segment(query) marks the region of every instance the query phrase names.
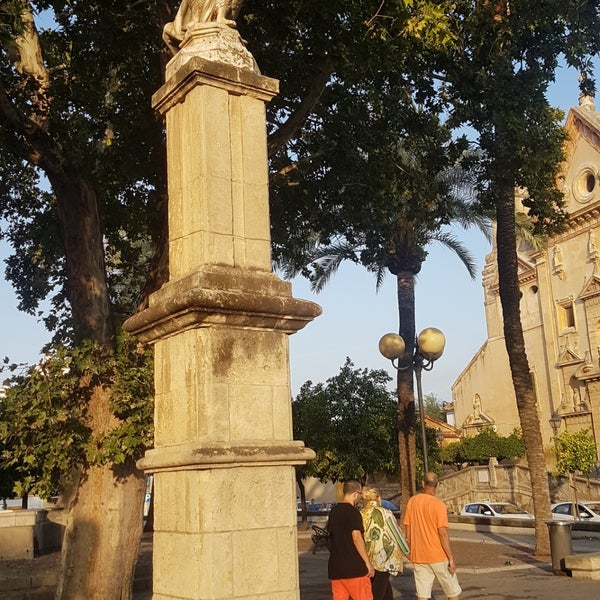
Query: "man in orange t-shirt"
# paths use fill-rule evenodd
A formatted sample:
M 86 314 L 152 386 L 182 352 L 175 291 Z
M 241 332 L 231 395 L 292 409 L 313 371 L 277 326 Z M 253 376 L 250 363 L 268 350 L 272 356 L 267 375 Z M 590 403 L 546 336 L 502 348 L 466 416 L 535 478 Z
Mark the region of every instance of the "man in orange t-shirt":
M 449 600 L 458 600 L 461 590 L 456 574 L 456 567 L 450 546 L 447 511 L 445 504 L 435 497 L 438 481 L 437 475 L 432 472 L 427 472 L 422 482 L 423 492 L 410 498 L 408 502 L 403 522 L 405 526 L 410 553 L 409 557 L 414 566 L 414 575 L 418 600 L 425 600 L 430 598 L 434 579 L 437 579 Z

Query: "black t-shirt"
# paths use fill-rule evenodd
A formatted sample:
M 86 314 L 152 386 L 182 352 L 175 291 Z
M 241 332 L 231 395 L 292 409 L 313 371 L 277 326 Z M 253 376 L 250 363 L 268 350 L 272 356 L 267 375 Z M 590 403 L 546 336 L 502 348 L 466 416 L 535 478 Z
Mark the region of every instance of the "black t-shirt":
M 330 553 L 328 565 L 328 579 L 347 579 L 364 576 L 368 574 L 367 566 L 356 549 L 352 537 L 352 531 L 357 530 L 364 533 L 362 517 L 358 509 L 348 503 L 342 502 L 334 506 L 331 510 L 327 525 L 327 529 L 330 535 L 329 544 Z

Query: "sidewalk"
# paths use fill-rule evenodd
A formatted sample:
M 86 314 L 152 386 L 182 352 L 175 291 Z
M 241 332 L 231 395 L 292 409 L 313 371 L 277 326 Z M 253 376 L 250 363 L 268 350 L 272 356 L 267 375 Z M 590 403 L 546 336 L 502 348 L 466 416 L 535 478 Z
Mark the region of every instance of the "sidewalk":
M 533 536 L 523 536 L 488 534 L 450 530 L 453 551 L 457 564 L 459 581 L 463 589 L 460 600 L 530 600 L 570 600 L 574 598 L 598 598 L 600 593 L 599 581 L 579 581 L 565 575 L 552 574 L 550 557 L 533 557 Z M 327 575 L 328 552 L 321 550 L 314 554 L 309 550 L 299 553 L 301 593 L 301 600 L 331 600 Z M 395 598 L 407 600 L 416 596 L 410 563 L 406 563 L 404 573 L 391 580 Z M 573 553 L 579 553 L 600 551 L 600 540 L 583 537 L 573 539 Z M 446 600 L 440 588 L 435 586 L 431 600 Z M 306 535 L 300 531 L 299 537 Z
M 450 535 L 458 570 L 459 581 L 463 589 L 462 600 L 569 600 L 573 598 L 599 598 L 600 586 L 599 581 L 578 581 L 566 576 L 552 574 L 550 557 L 533 557 L 533 536 L 510 535 L 451 530 Z M 24 561 L 0 561 L 0 599 L 5 600 L 52 600 L 60 554 L 55 553 Z M 298 531 L 300 600 L 331 600 L 327 570 L 328 550 L 320 550 L 314 553 L 309 531 Z M 152 536 L 145 534 L 136 571 L 133 600 L 151 600 L 151 574 Z M 406 562 L 404 574 L 391 579 L 395 599 L 415 599 L 415 591 L 410 563 Z M 574 535 L 573 553 L 600 552 L 600 539 Z M 432 600 L 445 600 L 445 595 L 435 586 Z

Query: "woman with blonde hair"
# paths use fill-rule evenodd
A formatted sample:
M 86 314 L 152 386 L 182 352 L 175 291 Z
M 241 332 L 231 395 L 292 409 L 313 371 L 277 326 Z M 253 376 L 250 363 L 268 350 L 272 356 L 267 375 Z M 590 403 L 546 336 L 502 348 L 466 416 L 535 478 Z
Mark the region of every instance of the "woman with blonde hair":
M 375 569 L 375 574 L 371 581 L 374 600 L 393 600 L 393 594 L 389 579 L 390 575 L 397 575 L 403 572 L 403 554 L 408 553 L 408 548 L 398 526 L 397 521 L 392 512 L 381 506 L 381 497 L 377 489 L 371 488 L 363 488 L 363 507 L 361 511 L 364 528 L 364 537 L 368 556 Z

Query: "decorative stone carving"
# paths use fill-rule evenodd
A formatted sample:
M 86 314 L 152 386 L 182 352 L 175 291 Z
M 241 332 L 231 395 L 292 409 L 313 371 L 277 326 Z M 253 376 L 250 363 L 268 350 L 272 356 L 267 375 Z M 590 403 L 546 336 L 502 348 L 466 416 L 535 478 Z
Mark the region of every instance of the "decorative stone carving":
M 588 234 L 587 250 L 588 258 L 588 262 L 589 262 L 594 264 L 594 273 L 598 269 L 599 255 L 597 242 L 594 228 L 590 230 Z
M 558 367 L 564 367 L 570 365 L 574 365 L 583 363 L 584 361 L 583 357 L 578 353 L 577 349 L 571 346 L 570 337 L 572 337 L 568 335 L 564 337 L 566 337 L 565 344 L 559 348 L 559 354 L 556 365 Z
M 166 69 L 166 80 L 172 77 L 176 72 L 193 58 L 198 57 L 210 62 L 224 64 L 255 73 L 260 74 L 258 66 L 253 56 L 244 45 L 238 32 L 230 27 L 223 26 L 217 23 L 206 23 L 197 26 L 186 36 L 177 53 L 168 63 Z
M 586 301 L 591 299 L 600 297 L 600 277 L 594 274 L 586 281 L 582 290 L 578 295 L 579 298 Z
M 481 412 L 481 401 L 479 395 L 476 394 L 473 399 L 473 411 L 474 419 L 477 420 L 480 418 Z
M 199 25 L 210 23 L 216 23 L 228 27 L 236 27 L 235 19 L 241 5 L 241 0 L 182 0 L 174 21 L 167 23 L 163 31 L 163 39 L 173 54 L 177 53 L 186 35 Z
M 563 261 L 562 249 L 559 245 L 555 245 L 553 252 L 553 263 L 552 261 L 553 269 L 553 274 L 558 276 L 562 281 L 565 275 L 565 271 Z
M 470 430 L 475 432 L 474 434 L 487 427 L 495 427 L 495 423 L 493 419 L 484 413 L 482 409 L 481 397 L 477 394 L 475 394 L 472 401 L 473 409 L 473 413 L 466 418 L 462 425 L 463 431 L 468 431 Z
M 596 240 L 595 229 L 590 229 L 588 236 L 588 253 L 591 257 L 595 258 L 598 254 L 598 248 Z

